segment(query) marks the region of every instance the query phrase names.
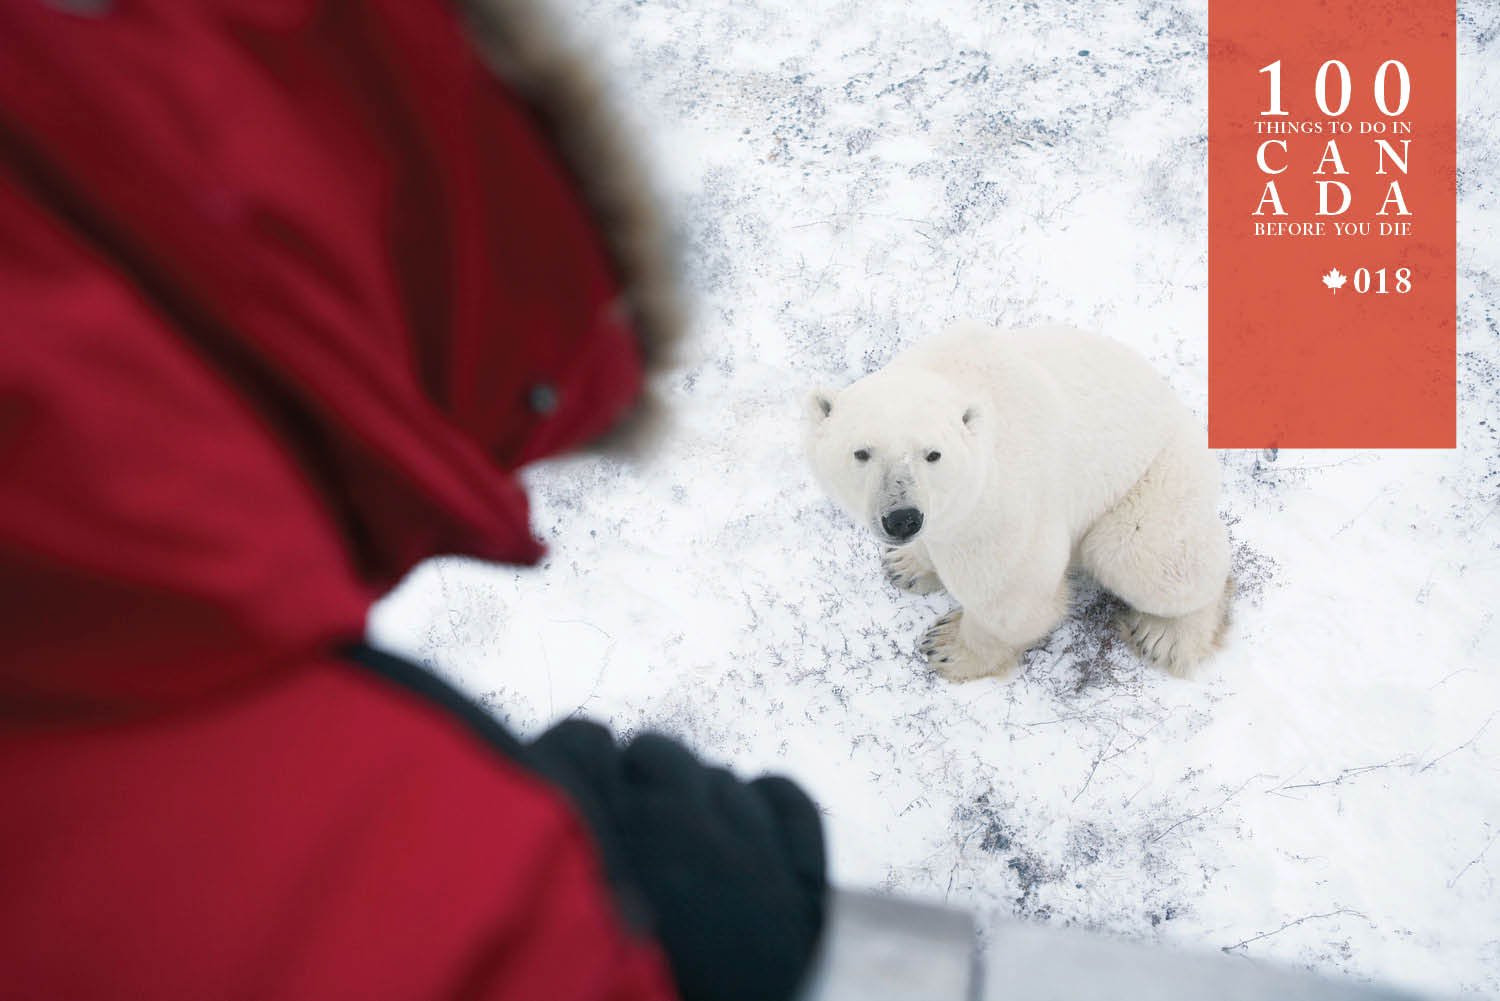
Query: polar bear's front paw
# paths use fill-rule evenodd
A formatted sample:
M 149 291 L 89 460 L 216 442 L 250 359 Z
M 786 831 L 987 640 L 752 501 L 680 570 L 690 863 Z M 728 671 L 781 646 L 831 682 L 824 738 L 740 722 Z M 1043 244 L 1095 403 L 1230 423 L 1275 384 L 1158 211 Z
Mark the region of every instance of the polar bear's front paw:
M 963 681 L 989 676 L 1006 676 L 1013 672 L 1018 662 L 1015 655 L 985 656 L 965 643 L 959 633 L 964 611 L 956 609 L 937 620 L 924 636 L 919 645 L 919 650 L 926 658 L 929 665 L 941 676 L 950 681 Z
M 883 562 L 888 579 L 896 586 L 916 594 L 927 594 L 943 589 L 943 585 L 934 568 L 913 546 L 887 547 L 883 555 Z

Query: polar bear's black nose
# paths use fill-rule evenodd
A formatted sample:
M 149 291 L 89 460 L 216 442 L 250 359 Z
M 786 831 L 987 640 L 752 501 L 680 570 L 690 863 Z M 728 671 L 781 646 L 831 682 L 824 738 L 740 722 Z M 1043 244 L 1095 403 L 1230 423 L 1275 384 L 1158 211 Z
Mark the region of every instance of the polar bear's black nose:
M 913 537 L 921 529 L 923 522 L 923 515 L 917 508 L 907 507 L 894 510 L 882 516 L 881 523 L 887 534 L 893 538 L 903 540 Z

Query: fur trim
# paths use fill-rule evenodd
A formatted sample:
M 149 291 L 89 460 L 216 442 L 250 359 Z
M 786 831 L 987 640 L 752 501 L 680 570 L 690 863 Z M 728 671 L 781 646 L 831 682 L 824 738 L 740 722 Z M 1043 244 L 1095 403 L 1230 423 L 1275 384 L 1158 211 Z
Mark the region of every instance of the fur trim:
M 603 239 L 621 285 L 648 376 L 672 366 L 684 323 L 675 253 L 658 200 L 647 181 L 633 143 L 621 129 L 605 88 L 586 60 L 566 43 L 563 30 L 537 0 L 458 0 L 474 43 L 489 66 L 531 106 L 540 124 L 573 177 Z M 631 451 L 646 434 L 661 406 L 651 399 L 649 382 L 642 400 L 619 432 L 610 434 L 614 444 Z

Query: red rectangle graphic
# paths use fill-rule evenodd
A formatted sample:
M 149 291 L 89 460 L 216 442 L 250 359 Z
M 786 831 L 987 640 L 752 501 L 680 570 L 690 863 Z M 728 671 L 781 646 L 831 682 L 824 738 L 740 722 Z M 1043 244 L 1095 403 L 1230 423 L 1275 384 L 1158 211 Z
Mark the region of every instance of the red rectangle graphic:
M 1209 437 L 1212 447 L 1451 447 L 1455 446 L 1456 198 L 1456 10 L 1449 0 L 1248 3 L 1212 0 L 1209 13 Z

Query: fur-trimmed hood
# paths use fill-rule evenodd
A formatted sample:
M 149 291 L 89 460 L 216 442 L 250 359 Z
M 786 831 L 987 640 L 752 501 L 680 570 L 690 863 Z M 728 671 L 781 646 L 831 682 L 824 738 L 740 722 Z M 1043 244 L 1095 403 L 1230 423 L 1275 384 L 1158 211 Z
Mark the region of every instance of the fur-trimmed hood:
M 540 10 L 509 0 L 469 0 L 460 8 L 398 0 L 352 4 L 251 0 L 188 4 L 159 0 L 69 10 L 60 2 L 7 4 L 0 25 L 0 277 L 10 336 L 0 357 L 0 589 L 12 598 L 0 620 L 12 642 L 0 672 L 0 698 L 13 712 L 117 711 L 188 698 L 361 635 L 368 605 L 421 559 L 446 552 L 520 564 L 540 559 L 517 466 L 595 440 L 639 406 L 644 373 L 668 364 L 681 325 L 667 228 L 601 86 Z
M 658 372 L 672 365 L 685 322 L 677 256 L 669 222 L 637 153 L 640 143 L 623 129 L 611 94 L 590 63 L 571 44 L 557 17 L 535 0 L 458 0 L 474 42 L 490 68 L 533 107 L 540 123 L 573 176 L 603 238 L 620 281 L 648 372 Z

